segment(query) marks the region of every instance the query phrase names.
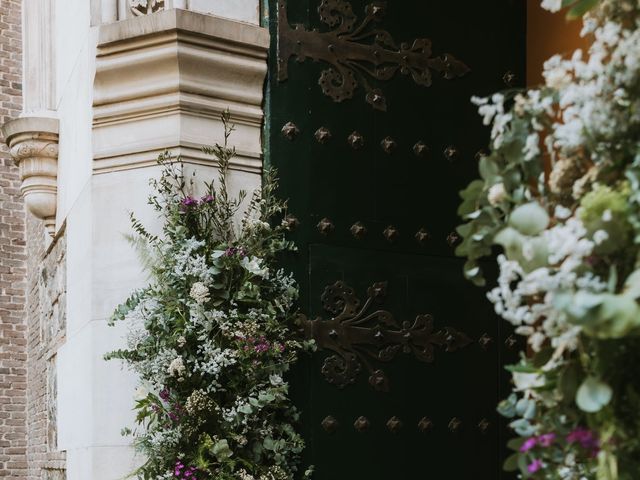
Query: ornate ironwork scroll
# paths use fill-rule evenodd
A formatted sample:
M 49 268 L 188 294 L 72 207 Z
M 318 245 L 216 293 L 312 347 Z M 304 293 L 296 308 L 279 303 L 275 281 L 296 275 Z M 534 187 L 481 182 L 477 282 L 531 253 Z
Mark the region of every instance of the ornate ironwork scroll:
M 130 9 L 134 15 L 139 16 L 148 14 L 159 11 L 164 9 L 165 5 L 165 0 L 130 0 Z
M 386 2 L 376 1 L 366 7 L 364 20 L 358 25 L 350 3 L 345 0 L 322 0 L 318 9 L 320 19 L 333 29 L 327 32 L 309 31 L 301 24 L 289 25 L 286 0 L 278 0 L 279 35 L 278 40 L 278 80 L 285 81 L 288 77 L 288 60 L 294 55 L 301 63 L 308 58 L 329 63 L 331 67 L 322 71 L 319 82 L 324 93 L 338 103 L 351 98 L 360 83 L 366 91 L 366 101 L 375 108 L 381 110 L 387 110 L 387 101 L 382 91 L 371 86 L 367 80 L 368 76 L 381 81 L 393 79 L 397 72 L 411 77 L 417 84 L 427 87 L 432 84 L 432 71 L 438 72 L 447 80 L 465 75 L 470 69 L 449 53 L 433 56 L 431 40 L 424 38 L 414 40 L 412 44 L 402 43 L 398 46 L 389 32 L 376 27 L 375 23 L 383 17 L 386 9 Z
M 319 318 L 311 320 L 302 315 L 300 321 L 306 338 L 315 340 L 318 348 L 335 352 L 324 360 L 322 372 L 328 382 L 342 388 L 355 382 L 364 364 L 369 372 L 369 382 L 375 390 L 387 391 L 389 387 L 389 380 L 383 370 L 375 368 L 370 361 L 390 362 L 401 352 L 414 355 L 418 360 L 429 363 L 434 361 L 435 350 L 437 346 L 448 352 L 453 352 L 470 344 L 472 340 L 466 335 L 451 327 L 444 327 L 435 331 L 431 315 L 418 315 L 414 322 L 398 322 L 390 312 L 375 308 L 376 304 L 381 303 L 386 293 L 386 283 L 377 283 L 368 289 L 368 297 L 362 306 L 353 289 L 340 280 L 333 285 L 326 287 L 322 296 L 323 308 L 334 316 L 327 320 Z

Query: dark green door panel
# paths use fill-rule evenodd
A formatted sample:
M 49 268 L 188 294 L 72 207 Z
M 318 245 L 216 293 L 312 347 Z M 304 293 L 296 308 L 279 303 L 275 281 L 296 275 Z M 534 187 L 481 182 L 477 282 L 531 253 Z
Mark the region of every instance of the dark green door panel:
M 463 279 L 460 260 L 454 257 L 450 234 L 457 224 L 458 191 L 477 174 L 476 154 L 487 142 L 488 134 L 469 99 L 473 95 L 486 95 L 506 88 L 503 77 L 510 71 L 515 77 L 514 85 L 525 77 L 525 4 L 524 0 L 458 1 L 396 0 L 387 3 L 386 15 L 371 27 L 386 30 L 399 43 L 430 37 L 435 57 L 448 51 L 472 70 L 465 76 L 447 81 L 435 73 L 431 87 L 418 86 L 410 77 L 399 72 L 387 82 L 366 77 L 372 88 L 382 89 L 389 105 L 386 112 L 375 110 L 365 100 L 366 89 L 359 87 L 351 99 L 337 103 L 323 93 L 317 81 L 329 63 L 289 59 L 287 81 L 277 81 L 278 4 L 268 6 L 272 39 L 267 106 L 267 161 L 280 170 L 281 194 L 289 199 L 290 211 L 301 223 L 291 235 L 301 250 L 287 261 L 301 285 L 301 310 L 311 318 L 331 319 L 332 314 L 323 309 L 321 298 L 325 288 L 340 280 L 352 287 L 363 302 L 368 288 L 376 282 L 387 282 L 387 294 L 379 308 L 389 311 L 399 322 L 413 322 L 418 314 L 432 314 L 436 331 L 448 326 L 465 333 L 474 342 L 452 353 L 436 346 L 434 362 L 426 363 L 402 351 L 389 363 L 367 358 L 373 369 L 382 368 L 390 380 L 389 392 L 375 391 L 368 383 L 370 373 L 365 363 L 354 384 L 339 388 L 327 382 L 321 371 L 329 352 L 320 350 L 299 366 L 292 388 L 303 412 L 303 428 L 308 441 L 308 460 L 317 466 L 317 480 L 380 479 L 489 480 L 510 478 L 501 471 L 505 430 L 494 410 L 497 402 L 508 391 L 501 365 L 511 353 L 505 344 L 506 337 L 484 294 Z M 319 20 L 318 7 L 322 0 L 288 0 L 288 23 L 327 33 L 332 28 Z M 359 22 L 365 15 L 366 0 L 352 0 L 352 9 Z M 347 138 L 356 130 L 365 139 L 362 148 L 352 149 Z M 416 156 L 412 148 L 420 140 L 430 147 L 427 156 Z M 322 126 L 332 134 L 326 143 L 319 142 L 313 134 Z M 330 415 L 338 423 L 333 433 L 326 432 L 321 423 Z M 280 131 L 290 121 L 299 133 L 289 140 Z M 391 154 L 385 152 L 380 143 L 389 136 L 398 146 Z M 353 423 L 362 416 L 371 424 L 366 432 L 358 432 Z M 395 416 L 403 425 L 394 435 L 386 425 Z M 432 421 L 432 428 L 422 434 L 417 425 L 425 417 Z M 365 229 L 359 239 L 352 234 L 351 227 L 358 222 Z M 316 226 L 325 218 L 333 226 L 321 234 Z M 389 226 L 398 232 L 391 242 L 383 234 Z M 448 428 L 453 418 L 461 422 L 457 433 Z M 428 231 L 428 240 L 417 242 L 416 233 Z M 456 152 L 455 158 L 447 158 L 444 151 L 451 146 Z M 483 349 L 480 339 L 492 339 Z M 324 4 L 340 4 L 335 0 L 324 0 Z
M 367 382 L 369 373 L 364 364 L 357 383 L 340 390 L 322 379 L 319 372 L 328 353 L 319 352 L 314 358 L 309 374 L 319 376 L 318 381 L 311 381 L 308 402 L 312 408 L 304 420 L 318 426 L 329 414 L 340 423 L 333 435 L 320 428 L 313 429 L 312 462 L 318 465 L 318 478 L 327 479 L 449 478 L 454 479 L 497 478 L 498 434 L 498 417 L 495 411 L 499 377 L 499 349 L 494 346 L 483 348 L 477 342 L 451 353 L 436 347 L 434 362 L 422 363 L 409 353 L 399 353 L 390 364 L 370 359 L 373 368 L 382 368 L 390 380 L 390 392 L 376 392 Z M 493 321 L 490 305 L 478 300 L 478 292 L 458 275 L 461 265 L 456 259 L 390 253 L 341 247 L 313 246 L 310 250 L 310 290 L 321 293 L 325 286 L 340 280 L 353 287 L 362 301 L 368 286 L 382 280 L 388 282 L 388 290 L 383 302 L 377 307 L 389 311 L 400 322 L 412 322 L 418 314 L 432 314 L 435 328 L 452 327 L 477 340 L 484 334 L 498 339 L 498 322 Z M 311 302 L 310 314 L 327 318 L 317 295 Z M 363 415 L 371 424 L 369 431 L 360 434 L 354 427 L 354 422 Z M 390 432 L 386 422 L 396 416 L 403 424 L 397 433 Z M 434 427 L 423 433 L 419 430 L 419 421 L 426 417 L 432 421 Z M 457 432 L 452 432 L 448 426 L 456 418 L 462 423 Z M 484 433 L 479 424 L 484 421 L 490 424 Z

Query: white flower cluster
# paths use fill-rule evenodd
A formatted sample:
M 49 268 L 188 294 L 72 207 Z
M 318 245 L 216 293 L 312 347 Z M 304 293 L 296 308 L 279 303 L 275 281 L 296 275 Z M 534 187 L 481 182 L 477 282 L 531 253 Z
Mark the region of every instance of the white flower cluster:
M 185 327 L 187 332 L 196 334 L 199 340 L 207 338 L 212 331 L 217 327 L 221 326 L 226 321 L 227 315 L 222 310 L 205 310 L 201 305 L 196 305 L 191 308 L 189 314 Z
M 564 223 L 559 223 L 540 234 L 548 246 L 548 265 L 526 273 L 518 261 L 508 260 L 503 254 L 498 257 L 500 272 L 497 285 L 487 296 L 494 305 L 496 313 L 516 327 L 516 333 L 528 337 L 528 343 L 534 351 L 539 351 L 546 341 L 557 350 L 551 362 L 556 362 L 564 351 L 571 351 L 576 348 L 576 343 L 580 328 L 568 322 L 563 312 L 559 310 L 554 302 L 556 294 L 577 289 L 588 289 L 594 292 L 604 291 L 606 284 L 589 273 L 579 273 L 579 268 L 593 250 L 594 242 L 586 238 L 587 232 L 579 219 L 571 217 Z M 525 241 L 523 251 L 528 246 Z
M 556 55 L 546 62 L 544 74 L 547 86 L 558 91 L 561 114 L 559 119 L 553 127 L 553 147 L 570 152 L 578 150 L 591 141 L 610 142 L 630 136 L 640 123 L 640 97 L 629 93 L 637 89 L 640 76 L 640 30 L 636 24 L 627 30 L 617 23 L 610 21 L 596 26 L 586 21 L 585 34 L 592 32 L 595 38 L 590 48 L 588 58 L 584 60 L 582 51 L 577 50 L 569 60 Z M 596 153 L 606 157 L 610 152 L 603 151 Z M 629 117 L 629 111 L 637 112 Z
M 206 340 L 197 347 L 197 356 L 193 363 L 194 371 L 198 372 L 206 376 L 208 383 L 205 391 L 210 392 L 222 387 L 218 380 L 220 374 L 224 368 L 234 365 L 237 361 L 237 354 L 235 350 L 219 348 L 213 340 Z
M 182 438 L 181 428 L 178 426 L 171 429 L 164 429 L 160 428 L 147 432 L 146 439 L 153 448 L 162 449 L 176 447 L 180 442 Z
M 211 283 L 217 271 L 207 265 L 207 260 L 204 255 L 197 253 L 206 243 L 192 238 L 185 241 L 180 247 L 179 251 L 172 253 L 175 265 L 173 272 L 176 278 L 181 278 L 194 277 L 200 282 L 207 284 Z
M 483 118 L 483 125 L 492 125 L 491 137 L 493 147 L 497 149 L 502 145 L 505 133 L 513 117 L 511 111 L 505 111 L 505 97 L 502 93 L 497 93 L 488 98 L 472 97 L 471 101 L 479 107 L 478 112 Z
M 151 358 L 147 358 L 143 361 L 137 362 L 132 365 L 133 370 L 140 375 L 141 378 L 145 378 L 150 384 L 150 388 L 156 391 L 162 390 L 166 384 L 168 378 L 172 375 L 169 369 L 170 366 L 178 356 L 177 352 L 173 349 L 163 349 Z M 171 371 L 177 372 L 176 369 Z

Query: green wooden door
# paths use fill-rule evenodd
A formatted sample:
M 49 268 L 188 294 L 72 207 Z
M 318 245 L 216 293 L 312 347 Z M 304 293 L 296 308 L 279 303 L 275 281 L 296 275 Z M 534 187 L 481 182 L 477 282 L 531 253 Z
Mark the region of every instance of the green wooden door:
M 507 391 L 501 365 L 513 354 L 509 332 L 503 332 L 483 292 L 463 280 L 461 260 L 454 257 L 457 194 L 476 174 L 477 153 L 487 142 L 488 134 L 469 99 L 473 95 L 486 95 L 506 88 L 505 82 L 517 86 L 524 77 L 525 51 L 524 0 L 451 1 L 399 0 L 369 4 L 367 0 L 279 0 L 268 7 L 272 40 L 266 136 L 269 162 L 280 170 L 282 196 L 289 197 L 293 229 L 291 236 L 301 251 L 287 261 L 302 286 L 301 309 L 309 318 L 305 333 L 318 339 L 319 351 L 301 363 L 293 381 L 293 394 L 303 411 L 302 428 L 308 441 L 307 460 L 316 466 L 317 480 L 376 479 L 492 480 L 506 477 L 501 471 L 505 430 L 494 408 Z

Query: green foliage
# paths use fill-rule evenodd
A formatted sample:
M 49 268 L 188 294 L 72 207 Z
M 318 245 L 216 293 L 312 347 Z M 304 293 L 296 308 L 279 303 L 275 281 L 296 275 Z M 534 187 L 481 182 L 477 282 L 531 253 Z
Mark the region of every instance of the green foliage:
M 591 10 L 595 8 L 601 0 L 562 0 L 562 7 L 570 7 L 567 13 L 567 19 L 572 20 L 577 19 L 582 17 Z

